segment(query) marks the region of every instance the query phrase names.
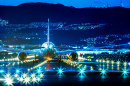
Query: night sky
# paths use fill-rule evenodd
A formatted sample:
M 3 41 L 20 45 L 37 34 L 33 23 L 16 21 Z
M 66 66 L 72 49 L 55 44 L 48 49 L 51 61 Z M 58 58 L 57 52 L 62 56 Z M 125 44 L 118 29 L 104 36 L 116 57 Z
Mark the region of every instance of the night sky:
M 92 7 L 107 7 L 107 3 L 108 5 L 108 6 L 112 7 L 115 6 L 121 6 L 120 1 L 121 2 L 122 1 L 123 3 L 123 5 L 122 6 L 128 8 L 130 8 L 130 0 L 5 0 L 0 0 L 0 5 L 7 5 L 16 6 L 23 3 L 32 2 L 37 2 L 50 3 L 57 4 L 58 3 L 62 4 L 66 6 L 72 6 L 77 8 Z

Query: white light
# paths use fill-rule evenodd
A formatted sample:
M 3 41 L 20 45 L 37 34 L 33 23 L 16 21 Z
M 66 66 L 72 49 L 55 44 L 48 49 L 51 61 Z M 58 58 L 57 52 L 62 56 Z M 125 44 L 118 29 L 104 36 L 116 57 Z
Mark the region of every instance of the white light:
M 54 46 L 50 45 L 49 48 L 52 48 Z
M 84 70 L 81 70 L 80 72 L 81 74 L 84 73 Z
M 28 76 L 26 79 L 25 77 L 25 81 L 27 84 L 30 80 L 30 78 Z
M 23 80 L 22 76 L 19 80 L 19 81 L 23 81 Z
M 35 77 L 35 74 L 32 74 L 31 77 Z
M 43 77 L 43 74 L 40 74 L 40 77 Z
M 18 77 L 18 74 L 15 74 L 15 77 Z
M 40 78 L 37 78 L 38 81 L 40 81 Z
M 32 81 L 34 81 L 35 83 L 36 80 L 35 76 Z
M 130 67 L 130 62 L 128 64 Z
M 5 75 L 8 77 L 10 77 L 10 74 Z
M 0 73 L 5 71 L 1 70 L 0 69 Z
M 12 85 L 13 82 L 11 78 L 6 78 L 5 81 L 7 85 Z
M 128 71 L 124 71 L 124 74 L 128 73 L 126 72 Z
M 26 76 L 26 74 L 23 74 L 24 79 Z

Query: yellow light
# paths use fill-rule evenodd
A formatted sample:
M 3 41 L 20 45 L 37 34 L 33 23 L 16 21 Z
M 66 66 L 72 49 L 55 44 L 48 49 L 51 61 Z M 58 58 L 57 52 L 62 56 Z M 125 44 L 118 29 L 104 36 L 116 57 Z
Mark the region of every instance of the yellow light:
M 120 61 L 117 61 L 117 64 L 120 64 Z
M 107 60 L 107 63 L 109 63 L 109 60 Z
M 102 61 L 105 62 L 105 60 Z
M 114 64 L 114 61 L 112 59 L 111 63 Z
M 101 69 L 102 68 L 97 69 L 100 71 Z
M 127 62 L 124 62 L 124 66 L 128 65 L 127 64 Z

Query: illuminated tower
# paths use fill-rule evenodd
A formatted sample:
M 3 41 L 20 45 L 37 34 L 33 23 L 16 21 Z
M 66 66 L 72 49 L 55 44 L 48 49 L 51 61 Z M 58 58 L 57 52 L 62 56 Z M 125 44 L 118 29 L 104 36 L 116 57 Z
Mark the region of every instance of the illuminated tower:
M 48 27 L 47 36 L 47 40 L 49 46 L 49 17 L 48 20 Z

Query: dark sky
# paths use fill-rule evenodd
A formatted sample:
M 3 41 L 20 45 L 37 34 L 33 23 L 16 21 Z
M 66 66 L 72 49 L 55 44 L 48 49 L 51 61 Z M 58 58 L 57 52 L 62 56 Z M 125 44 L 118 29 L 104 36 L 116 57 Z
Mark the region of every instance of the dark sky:
M 62 4 L 66 6 L 73 6 L 77 8 L 78 8 L 91 7 L 89 6 L 94 7 L 104 7 L 105 6 L 106 8 L 107 4 L 111 7 L 112 6 L 121 6 L 120 2 L 122 1 L 124 3 L 122 5 L 127 8 L 130 8 L 130 0 L 0 0 L 0 5 L 7 5 L 16 6 L 22 3 L 31 2 L 37 2 L 50 3 L 57 4 L 58 3 Z

